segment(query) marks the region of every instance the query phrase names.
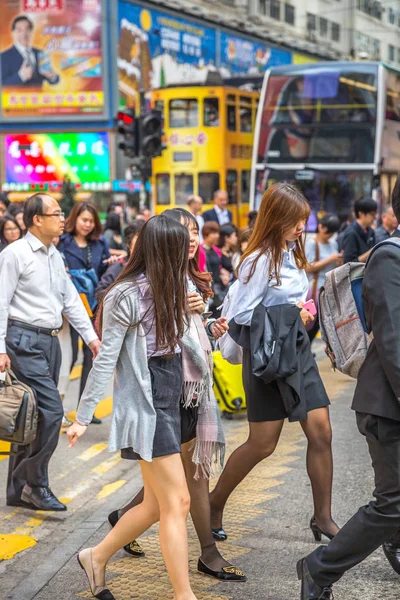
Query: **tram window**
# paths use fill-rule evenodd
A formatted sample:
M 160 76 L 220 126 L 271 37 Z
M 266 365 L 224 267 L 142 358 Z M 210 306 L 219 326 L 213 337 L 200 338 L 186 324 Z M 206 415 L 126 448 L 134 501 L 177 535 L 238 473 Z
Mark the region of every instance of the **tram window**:
M 199 194 L 206 204 L 211 201 L 215 192 L 220 189 L 220 176 L 218 172 L 204 172 L 198 174 L 198 184 Z
M 229 204 L 237 204 L 238 188 L 237 190 L 238 182 L 238 175 L 236 170 L 228 170 L 226 176 L 226 188 L 228 195 L 229 200 Z
M 219 126 L 220 122 L 219 113 L 219 102 L 218 98 L 206 98 L 204 101 L 204 113 L 203 111 L 204 126 L 209 127 L 215 127 Z
M 169 127 L 171 128 L 198 127 L 198 99 L 175 99 L 170 101 L 169 106 Z
M 248 203 L 249 201 L 250 183 L 250 176 L 251 172 L 250 170 L 246 170 L 241 172 L 241 203 Z
M 236 131 L 237 127 L 236 122 L 236 106 L 234 105 L 229 105 L 228 103 L 227 108 L 227 129 L 230 131 Z
M 396 121 L 400 121 L 400 76 L 393 72 L 389 72 L 387 80 L 386 112 L 386 119 L 388 119 Z
M 160 111 L 162 116 L 163 122 L 163 128 L 164 126 L 165 119 L 164 112 L 164 101 L 162 100 L 157 100 L 154 105 L 154 108 L 159 111 Z
M 249 133 L 252 132 L 252 119 L 251 98 L 241 97 L 240 100 L 240 131 Z
M 157 205 L 169 205 L 171 200 L 170 187 L 170 174 L 156 174 L 156 189 Z
M 187 201 L 189 195 L 193 194 L 194 190 L 193 183 L 193 175 L 189 174 L 182 173 L 178 175 L 175 175 L 175 205 L 186 205 Z

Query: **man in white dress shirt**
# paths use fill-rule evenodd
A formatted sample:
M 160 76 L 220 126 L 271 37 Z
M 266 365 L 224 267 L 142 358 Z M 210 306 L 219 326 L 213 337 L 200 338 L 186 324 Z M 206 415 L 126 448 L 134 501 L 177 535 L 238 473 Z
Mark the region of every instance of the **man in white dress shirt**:
M 35 194 L 26 201 L 24 211 L 24 221 L 28 231 L 25 237 L 10 245 L 0 254 L 0 372 L 11 366 L 18 379 L 30 386 L 36 393 L 39 411 L 39 419 L 36 440 L 27 446 L 12 445 L 13 454 L 10 458 L 7 488 L 7 505 L 46 510 L 66 510 L 66 506 L 60 502 L 50 490 L 48 477 L 48 463 L 57 446 L 63 414 L 63 407 L 57 387 L 61 362 L 61 351 L 57 335 L 62 326 L 63 314 L 89 345 L 95 357 L 99 351 L 100 343 L 77 291 L 67 274 L 60 254 L 52 243 L 52 239 L 62 234 L 64 229 L 64 216 L 57 201 L 47 194 Z
M 223 190 L 219 190 L 214 193 L 213 200 L 214 204 L 214 208 L 204 212 L 203 217 L 205 222 L 209 221 L 213 221 L 217 222 L 221 226 L 232 222 L 232 212 L 227 209 L 228 201 L 229 200 L 227 192 Z

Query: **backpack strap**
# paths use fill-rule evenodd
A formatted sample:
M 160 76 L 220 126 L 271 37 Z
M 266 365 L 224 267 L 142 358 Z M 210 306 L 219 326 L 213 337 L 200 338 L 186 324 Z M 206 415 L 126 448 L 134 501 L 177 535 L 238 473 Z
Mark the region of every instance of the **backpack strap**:
M 366 268 L 369 263 L 371 258 L 377 249 L 385 245 L 394 245 L 400 248 L 400 238 L 394 237 L 395 238 L 390 238 L 379 243 L 375 246 L 373 248 L 368 258 L 365 267 L 366 265 Z

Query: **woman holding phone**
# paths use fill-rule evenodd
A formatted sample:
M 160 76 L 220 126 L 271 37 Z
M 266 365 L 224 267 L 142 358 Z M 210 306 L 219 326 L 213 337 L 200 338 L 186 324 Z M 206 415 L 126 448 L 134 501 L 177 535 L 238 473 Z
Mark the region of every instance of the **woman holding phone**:
M 237 325 L 250 326 L 255 308 L 262 304 L 265 308 L 281 305 L 297 305 L 303 325 L 313 320 L 312 315 L 303 308 L 309 285 L 305 269 L 307 265 L 303 241 L 303 233 L 310 211 L 307 201 L 298 189 L 286 183 L 278 183 L 273 185 L 264 193 L 253 232 L 238 268 L 238 286 L 233 308 L 233 319 Z M 235 488 L 258 463 L 272 454 L 277 446 L 285 419 L 294 420 L 285 407 L 278 382 L 265 383 L 262 379 L 253 375 L 250 350 L 243 349 L 243 382 L 246 395 L 249 425 L 249 436 L 246 442 L 233 452 L 211 496 L 213 530 L 220 537 L 227 537 L 222 525 L 223 511 L 227 500 Z M 331 428 L 329 416 L 329 401 L 312 354 L 309 341 L 303 327 L 302 355 L 303 371 L 300 375 L 306 403 L 302 411 L 307 416 L 300 423 L 308 442 L 307 459 L 307 470 L 311 481 L 314 506 L 314 513 L 310 525 L 316 540 L 320 540 L 322 535 L 332 538 L 339 530 L 331 515 L 331 495 L 333 470 L 331 444 Z

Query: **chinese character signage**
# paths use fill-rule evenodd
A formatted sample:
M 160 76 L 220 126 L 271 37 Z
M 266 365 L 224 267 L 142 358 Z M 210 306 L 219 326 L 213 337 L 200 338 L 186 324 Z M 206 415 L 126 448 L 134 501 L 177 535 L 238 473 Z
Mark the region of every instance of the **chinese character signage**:
M 36 183 L 46 183 L 61 182 L 65 175 L 69 176 L 73 183 L 82 185 L 82 189 L 89 188 L 92 183 L 106 183 L 110 181 L 109 143 L 107 133 L 52 133 L 50 134 L 21 134 L 5 136 L 5 158 L 6 180 L 7 184 Z
M 122 105 L 128 105 L 137 102 L 137 94 L 141 88 L 148 92 L 156 88 L 171 84 L 182 84 L 203 81 L 208 67 L 215 68 L 216 58 L 216 33 L 213 29 L 185 19 L 173 17 L 168 14 L 126 2 L 119 2 L 119 13 L 120 32 L 118 58 L 120 96 Z
M 262 43 L 251 41 L 247 39 L 231 35 L 221 32 L 220 37 L 220 52 L 221 62 L 220 69 L 222 76 L 227 77 L 262 73 L 268 68 L 272 66 L 291 63 L 291 53 L 286 51 L 270 47 Z
M 14 0 L 14 2 L 2 3 L 0 27 L 1 91 L 2 118 L 32 117 L 36 119 L 53 117 L 61 120 L 68 116 L 101 116 L 104 112 L 102 53 L 101 0 Z

